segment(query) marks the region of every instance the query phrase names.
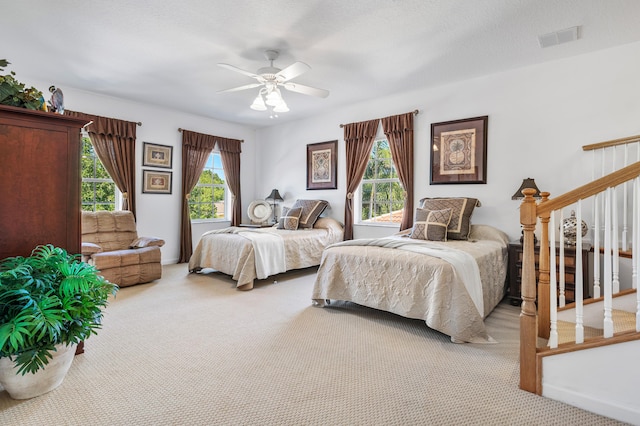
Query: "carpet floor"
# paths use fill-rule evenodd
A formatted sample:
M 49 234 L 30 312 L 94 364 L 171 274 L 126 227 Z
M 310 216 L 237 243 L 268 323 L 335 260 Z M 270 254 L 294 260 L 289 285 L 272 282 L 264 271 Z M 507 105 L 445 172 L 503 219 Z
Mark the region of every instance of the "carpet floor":
M 161 281 L 122 289 L 106 309 L 103 329 L 86 341 L 84 354 L 76 356 L 64 383 L 52 392 L 30 400 L 16 401 L 0 388 L 0 425 L 433 425 L 613 425 L 622 423 L 518 389 L 519 308 L 502 302 L 486 320 L 488 331 L 498 344 L 453 344 L 447 336 L 430 329 L 422 322 L 344 302 L 335 302 L 325 308 L 312 307 L 310 299 L 316 268 L 286 273 L 257 283 L 248 293 L 236 290 L 233 280 L 222 274 L 188 274 L 186 264 L 165 266 Z

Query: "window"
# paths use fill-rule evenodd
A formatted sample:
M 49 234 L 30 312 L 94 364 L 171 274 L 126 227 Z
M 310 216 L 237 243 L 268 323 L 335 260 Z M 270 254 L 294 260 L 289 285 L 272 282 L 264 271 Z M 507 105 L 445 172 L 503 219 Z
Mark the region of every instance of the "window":
M 401 222 L 404 205 L 404 189 L 401 184 L 391 156 L 389 144 L 386 139 L 379 139 L 374 142 L 365 173 L 359 187 L 360 213 L 358 223 L 395 224 Z
M 93 146 L 89 137 L 85 135 L 82 139 L 81 173 L 82 177 L 81 196 L 82 211 L 112 211 L 116 210 L 117 197 L 119 193 L 114 182 L 95 153 Z
M 190 220 L 227 220 L 227 208 L 228 190 L 222 165 L 221 157 L 219 152 L 212 152 L 207 161 L 198 182 L 191 192 L 189 199 Z

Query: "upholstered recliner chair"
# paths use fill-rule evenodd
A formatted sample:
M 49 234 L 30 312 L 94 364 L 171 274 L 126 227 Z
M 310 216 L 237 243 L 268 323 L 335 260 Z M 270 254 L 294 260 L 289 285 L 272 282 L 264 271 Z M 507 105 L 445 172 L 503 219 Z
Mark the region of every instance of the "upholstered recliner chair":
M 84 261 L 95 266 L 107 280 L 122 287 L 149 282 L 161 278 L 162 272 L 160 247 L 164 245 L 165 241 L 159 238 L 145 237 L 138 238 L 134 216 L 130 211 L 100 211 L 96 212 L 82 212 L 82 257 Z

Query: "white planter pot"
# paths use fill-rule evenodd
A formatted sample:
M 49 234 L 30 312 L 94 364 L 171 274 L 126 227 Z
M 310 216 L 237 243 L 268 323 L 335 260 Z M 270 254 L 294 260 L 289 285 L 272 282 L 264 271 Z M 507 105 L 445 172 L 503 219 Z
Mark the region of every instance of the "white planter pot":
M 77 345 L 56 345 L 57 352 L 52 352 L 53 357 L 46 366 L 35 373 L 17 374 L 17 369 L 14 364 L 14 360 L 5 357 L 0 359 L 0 384 L 9 394 L 12 399 L 29 399 L 46 393 L 58 387 L 63 381 L 70 367 L 74 357 Z

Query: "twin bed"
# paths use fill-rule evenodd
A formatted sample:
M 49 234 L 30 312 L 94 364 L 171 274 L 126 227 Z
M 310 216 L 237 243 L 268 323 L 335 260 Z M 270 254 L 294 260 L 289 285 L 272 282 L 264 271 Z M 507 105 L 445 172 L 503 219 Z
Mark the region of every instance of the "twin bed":
M 504 232 L 487 225 L 470 225 L 470 217 L 474 207 L 479 204 L 475 199 L 458 198 L 454 199 L 422 199 L 413 228 L 390 237 L 342 241 L 342 225 L 330 218 L 320 218 L 309 228 L 294 230 L 267 228 L 252 230 L 244 228 L 228 228 L 203 235 L 189 263 L 189 271 L 211 268 L 232 276 L 239 289 L 247 290 L 253 288 L 253 281 L 288 270 L 319 265 L 311 297 L 316 306 L 326 306 L 333 300 L 347 301 L 411 318 L 424 320 L 429 327 L 450 336 L 453 342 L 493 342 L 486 331 L 483 320 L 504 297 L 507 266 L 508 238 Z
M 476 198 L 457 197 L 453 198 L 423 198 L 414 213 L 413 228 L 387 238 L 347 241 L 330 247 L 325 250 L 317 275 L 312 294 L 312 301 L 319 306 L 325 306 L 331 299 L 347 301 L 411 318 L 424 320 L 429 327 L 450 336 L 453 342 L 489 343 L 494 340 L 485 332 L 484 319 L 504 297 L 507 268 L 508 238 L 502 231 L 487 225 L 471 225 L 471 214 L 480 203 Z
M 492 341 L 485 328 L 483 320 L 504 297 L 507 259 L 508 238 L 504 233 L 488 225 L 472 225 L 469 239 L 465 241 L 432 242 L 411 240 L 405 234 L 385 238 L 348 241 L 334 245 L 326 249 L 316 277 L 312 293 L 312 301 L 319 306 L 326 306 L 330 300 L 350 301 L 361 305 L 397 314 L 409 318 L 424 320 L 429 327 L 450 336 L 453 342 L 465 342 L 484 343 Z M 463 278 L 474 274 L 461 271 L 436 251 L 452 249 L 459 253 L 466 253 L 471 261 L 476 260 L 480 280 Z
M 196 272 L 210 268 L 231 276 L 237 283 L 237 288 L 241 290 L 251 290 L 255 279 L 262 279 L 291 270 L 317 266 L 320 262 L 323 251 L 326 247 L 343 239 L 343 229 L 340 223 L 331 218 L 326 217 L 317 219 L 312 228 L 290 230 L 273 227 L 256 229 L 252 228 L 232 227 L 205 233 L 199 241 L 189 262 L 189 271 Z
M 283 207 L 282 215 L 276 225 L 266 228 L 231 227 L 207 232 L 200 239 L 190 259 L 189 272 L 198 272 L 204 269 L 213 269 L 231 276 L 236 281 L 238 290 L 251 290 L 255 279 L 262 279 L 291 270 L 317 266 L 320 262 L 323 251 L 326 247 L 343 239 L 343 226 L 331 217 L 319 217 L 330 204 L 325 200 L 302 200 L 298 199 L 290 208 Z

